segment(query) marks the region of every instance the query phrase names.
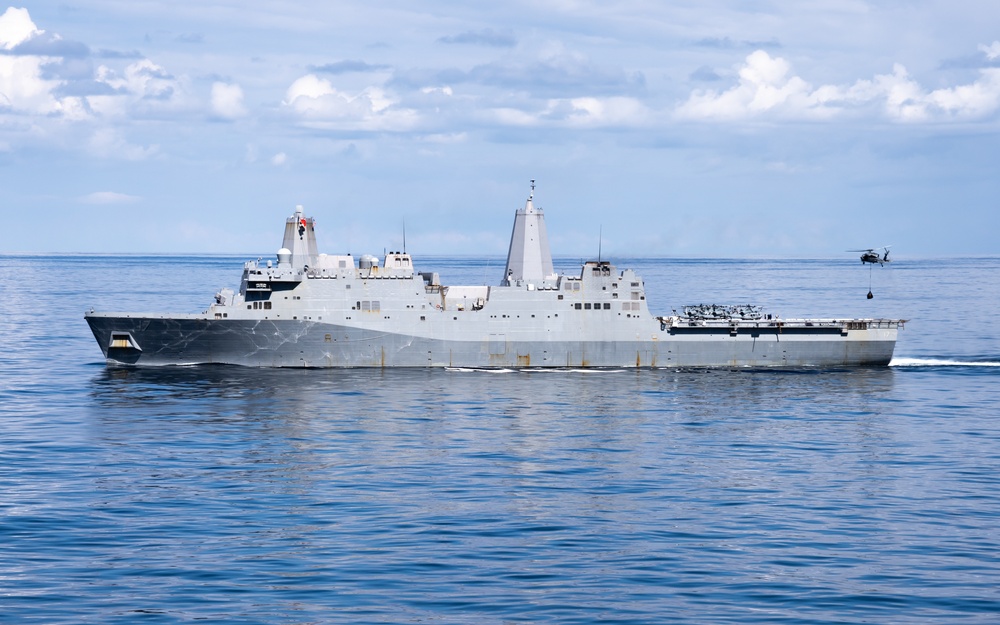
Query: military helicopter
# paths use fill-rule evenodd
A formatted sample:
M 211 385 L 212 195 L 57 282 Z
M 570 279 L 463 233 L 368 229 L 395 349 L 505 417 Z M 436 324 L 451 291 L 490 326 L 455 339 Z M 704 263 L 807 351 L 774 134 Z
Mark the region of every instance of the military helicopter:
M 884 253 L 880 255 L 876 250 L 878 248 L 872 248 L 852 250 L 847 250 L 850 252 L 862 252 L 860 259 L 863 264 L 869 263 L 874 265 L 876 263 L 883 267 L 885 263 L 891 262 L 889 255 L 889 248 L 892 246 L 883 246 Z
M 863 265 L 868 263 L 873 267 L 876 263 L 882 266 L 891 262 L 889 255 L 889 250 L 890 246 L 883 246 L 883 254 L 877 253 L 876 248 L 872 248 L 853 250 L 847 250 L 850 252 L 862 252 L 860 259 Z M 874 296 L 871 289 L 871 268 L 870 266 L 869 285 L 869 290 L 867 294 L 867 299 L 872 299 Z

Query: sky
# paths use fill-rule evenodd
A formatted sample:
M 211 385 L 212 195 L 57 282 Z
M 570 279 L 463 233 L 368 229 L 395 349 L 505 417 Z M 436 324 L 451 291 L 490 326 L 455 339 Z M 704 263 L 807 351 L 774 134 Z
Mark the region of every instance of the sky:
M 47 0 L 0 6 L 0 253 L 273 253 L 280 246 L 284 220 L 300 204 L 316 221 L 321 252 L 362 254 L 403 248 L 415 255 L 505 255 L 515 210 L 523 206 L 535 179 L 534 205 L 544 209 L 553 255 L 616 256 L 850 258 L 844 250 L 891 245 L 896 257 L 1000 255 L 1000 3 L 966 0 L 670 0 L 333 1 L 249 0 Z

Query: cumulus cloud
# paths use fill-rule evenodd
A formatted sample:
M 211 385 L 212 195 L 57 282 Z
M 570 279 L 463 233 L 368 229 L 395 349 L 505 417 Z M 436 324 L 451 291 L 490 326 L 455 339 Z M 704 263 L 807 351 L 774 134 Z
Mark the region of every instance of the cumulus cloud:
M 44 68 L 48 58 L 15 52 L 35 39 L 45 35 L 32 21 L 27 10 L 10 7 L 0 17 L 0 49 L 4 54 L 0 56 L 0 109 L 7 109 L 14 112 L 41 115 L 52 115 L 65 114 L 71 117 L 79 116 L 84 110 L 77 98 L 56 98 L 52 92 L 62 84 L 58 81 L 47 78 Z
M 65 40 L 58 35 L 48 33 L 35 25 L 26 9 L 8 8 L 0 17 L 0 108 L 17 114 L 74 121 L 93 121 L 130 115 L 144 115 L 183 106 L 182 81 L 148 59 L 139 59 L 117 70 L 108 65 L 94 67 L 91 52 L 86 45 Z M 104 57 L 131 60 L 130 55 L 101 55 Z
M 312 126 L 333 129 L 378 130 L 405 130 L 413 127 L 417 121 L 416 111 L 398 107 L 396 100 L 381 88 L 372 85 L 354 96 L 338 91 L 329 80 L 309 74 L 296 80 L 289 86 L 282 104 Z
M 173 76 L 163 67 L 147 59 L 143 59 L 127 66 L 122 74 L 118 74 L 106 66 L 101 66 L 98 71 L 98 79 L 119 90 L 144 100 L 169 100 L 176 90 L 176 82 Z
M 42 33 L 36 26 L 31 19 L 27 9 L 10 7 L 0 17 L 0 48 L 8 51 Z
M 928 91 L 911 78 L 903 65 L 895 64 L 891 74 L 879 75 L 870 80 L 860 80 L 852 85 L 823 85 L 816 87 L 791 72 L 791 65 L 783 58 L 771 56 L 762 49 L 749 54 L 739 70 L 737 84 L 725 91 L 697 90 L 677 108 L 676 113 L 682 119 L 708 120 L 783 119 L 804 119 L 821 120 L 850 114 L 860 109 L 874 109 L 893 121 L 910 122 L 958 119 L 978 119 L 994 113 L 1000 108 L 1000 70 L 993 68 L 981 68 L 979 79 L 970 84 Z
M 213 115 L 222 119 L 232 120 L 246 115 L 246 110 L 243 104 L 244 95 L 241 87 L 237 84 L 229 84 L 221 82 L 216 82 L 212 85 L 211 92 L 211 110 Z
M 788 77 L 789 65 L 784 59 L 770 57 L 766 52 L 759 50 L 749 55 L 739 73 L 739 83 L 727 91 L 719 92 L 713 90 L 697 91 L 678 109 L 682 117 L 725 119 L 739 119 L 776 108 L 790 106 L 801 109 L 805 103 L 801 100 L 810 90 L 809 86 L 799 77 Z
M 283 152 L 279 152 L 272 156 L 271 161 L 272 165 L 277 166 L 281 166 L 285 164 L 288 159 L 287 154 Z

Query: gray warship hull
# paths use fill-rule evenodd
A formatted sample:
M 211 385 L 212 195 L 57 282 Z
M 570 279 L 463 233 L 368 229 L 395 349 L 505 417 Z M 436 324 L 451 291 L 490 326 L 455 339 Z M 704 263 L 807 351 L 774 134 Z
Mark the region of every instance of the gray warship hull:
M 409 253 L 388 251 L 383 258 L 318 254 L 313 221 L 298 210 L 286 220 L 283 244 L 274 261 L 245 262 L 239 292 L 222 288 L 209 308 L 201 314 L 115 313 L 90 311 L 84 315 L 109 365 L 229 364 L 259 367 L 456 367 L 460 368 L 783 367 L 885 366 L 891 361 L 901 319 L 780 319 L 751 306 L 694 306 L 669 316 L 655 316 L 648 308 L 644 283 L 631 269 L 618 270 L 608 262 L 586 261 L 577 276 L 554 273 L 542 211 L 529 198 L 524 208 L 517 211 L 503 280 L 496 286 L 445 286 L 436 273 L 415 273 Z
M 602 340 L 540 338 L 535 330 L 520 332 L 514 328 L 488 333 L 469 328 L 454 332 L 465 338 L 435 338 L 430 331 L 424 335 L 306 320 L 220 320 L 200 318 L 141 316 L 107 313 L 90 313 L 86 318 L 109 363 L 127 365 L 229 364 L 258 367 L 411 367 L 512 368 L 553 367 L 565 368 L 692 367 L 808 367 L 883 366 L 891 361 L 898 331 L 892 320 L 819 321 L 791 320 L 780 322 L 686 326 L 637 322 L 644 327 L 630 338 L 609 336 Z

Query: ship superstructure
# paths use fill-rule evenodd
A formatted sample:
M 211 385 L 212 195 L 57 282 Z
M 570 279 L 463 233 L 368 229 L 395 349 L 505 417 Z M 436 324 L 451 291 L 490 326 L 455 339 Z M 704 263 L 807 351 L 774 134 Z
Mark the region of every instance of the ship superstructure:
M 643 280 L 630 269 L 620 270 L 607 261 L 586 261 L 577 275 L 558 274 L 553 268 L 543 211 L 533 205 L 534 185 L 525 206 L 516 212 L 506 266 L 499 286 L 444 286 L 436 272 L 416 272 L 409 253 L 389 251 L 383 257 L 321 254 L 316 247 L 315 222 L 298 207 L 286 221 L 282 246 L 274 260 L 245 262 L 238 292 L 224 287 L 204 314 L 184 314 L 88 312 L 85 317 L 110 365 L 229 364 L 263 367 L 721 367 L 879 366 L 890 363 L 901 319 L 777 319 L 752 306 L 687 306 L 680 315 L 658 316 L 649 312 Z

